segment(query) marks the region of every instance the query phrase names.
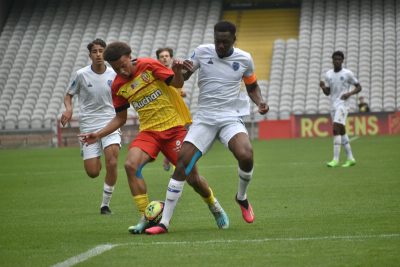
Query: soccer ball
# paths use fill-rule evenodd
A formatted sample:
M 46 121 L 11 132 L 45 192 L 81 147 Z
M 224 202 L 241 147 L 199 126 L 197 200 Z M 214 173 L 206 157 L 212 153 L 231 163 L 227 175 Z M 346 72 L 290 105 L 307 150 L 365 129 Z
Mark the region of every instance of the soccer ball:
M 150 202 L 145 209 L 144 214 L 145 219 L 149 222 L 150 225 L 154 225 L 158 224 L 161 220 L 164 206 L 164 202 L 156 200 Z

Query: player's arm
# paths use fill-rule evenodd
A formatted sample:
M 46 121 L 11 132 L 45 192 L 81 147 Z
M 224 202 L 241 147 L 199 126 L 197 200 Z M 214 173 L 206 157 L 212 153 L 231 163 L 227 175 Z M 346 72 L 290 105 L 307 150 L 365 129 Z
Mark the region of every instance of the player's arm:
M 342 95 L 341 98 L 342 100 L 346 100 L 347 99 L 351 96 L 359 93 L 360 91 L 361 93 L 362 88 L 360 84 L 358 83 L 353 86 L 355 86 L 353 90 L 349 92 Z
M 105 127 L 98 131 L 93 133 L 83 133 L 78 135 L 81 139 L 82 142 L 86 144 L 92 144 L 103 137 L 107 136 L 121 127 L 126 123 L 128 111 L 127 113 L 127 106 L 125 109 L 125 107 L 121 110 L 116 110 L 116 114 L 115 116 Z
M 182 70 L 183 76 L 185 81 L 189 79 L 194 72 L 195 70 L 193 68 L 193 62 L 190 60 L 184 60 L 183 63 L 183 72 Z
M 183 61 L 179 60 L 174 60 L 171 68 L 173 70 L 174 74 L 169 84 L 170 85 L 176 88 L 182 88 L 184 83 L 184 79 L 182 71 L 183 67 Z
M 73 112 L 72 101 L 73 95 L 67 93 L 64 98 L 64 102 L 65 110 L 62 114 L 61 119 L 61 123 L 63 127 L 71 120 Z
M 258 108 L 258 112 L 263 115 L 264 114 L 265 114 L 269 111 L 269 107 L 264 100 L 261 94 L 261 91 L 258 85 L 257 80 L 253 81 L 252 79 L 255 79 L 255 76 L 252 76 L 248 78 L 244 78 L 244 80 L 247 92 L 252 101 L 256 104 Z
M 330 95 L 330 87 L 328 87 L 326 86 L 324 81 L 320 81 L 320 87 L 325 95 L 328 96 Z

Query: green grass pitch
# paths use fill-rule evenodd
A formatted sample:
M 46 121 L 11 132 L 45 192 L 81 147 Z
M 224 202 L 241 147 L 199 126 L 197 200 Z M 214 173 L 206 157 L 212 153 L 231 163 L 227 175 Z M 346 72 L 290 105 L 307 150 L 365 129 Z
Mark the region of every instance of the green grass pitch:
M 241 217 L 240 209 L 234 201 L 238 180 L 236 163 L 229 151 L 217 142 L 212 149 L 199 163 L 200 172 L 207 178 L 217 197 L 230 217 L 230 229 L 219 231 L 205 204 L 187 184 L 170 225 L 169 234 L 157 236 L 131 235 L 126 228 L 136 222 L 138 215 L 130 196 L 123 164 L 127 149 L 123 147 L 120 154 L 119 179 L 111 202 L 112 216 L 99 215 L 104 172 L 96 179 L 89 179 L 84 172 L 78 148 L 0 150 L 0 201 L 1 205 L 0 230 L 0 266 L 70 266 L 76 263 L 80 266 L 400 266 L 400 136 L 385 136 L 381 137 L 360 137 L 351 143 L 358 164 L 351 168 L 327 168 L 324 163 L 332 158 L 332 138 L 261 141 L 254 141 L 255 171 L 248 193 L 257 218 L 253 224 L 246 224 Z M 148 185 L 150 198 L 163 200 L 170 173 L 164 171 L 160 160 L 143 168 L 144 176 Z M 343 163 L 345 157 L 343 148 L 341 158 Z

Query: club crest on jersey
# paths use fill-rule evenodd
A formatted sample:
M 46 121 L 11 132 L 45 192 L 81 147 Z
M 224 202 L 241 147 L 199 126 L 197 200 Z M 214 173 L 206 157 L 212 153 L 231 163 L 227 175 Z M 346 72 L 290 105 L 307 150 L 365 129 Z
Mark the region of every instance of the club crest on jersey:
M 110 88 L 112 84 L 112 80 L 108 80 L 107 83 Z
M 176 140 L 175 147 L 173 150 L 177 152 L 179 152 L 181 148 L 182 144 L 183 143 L 179 140 Z
M 232 66 L 234 71 L 237 71 L 239 68 L 239 63 L 237 62 L 233 62 Z
M 341 75 L 340 80 L 343 81 L 344 79 L 343 75 L 342 77 Z
M 209 58 L 209 62 L 208 60 L 207 64 L 213 64 L 212 58 Z
M 133 89 L 140 83 L 137 81 L 135 81 L 131 83 L 130 87 Z
M 147 83 L 151 82 L 150 81 L 150 77 L 148 73 L 144 72 L 141 74 L 141 76 L 142 80 Z

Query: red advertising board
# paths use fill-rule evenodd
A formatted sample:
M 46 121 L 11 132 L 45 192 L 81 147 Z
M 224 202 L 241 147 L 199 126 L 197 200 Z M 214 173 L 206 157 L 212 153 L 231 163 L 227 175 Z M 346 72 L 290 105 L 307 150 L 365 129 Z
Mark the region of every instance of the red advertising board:
M 326 114 L 321 114 L 317 115 L 295 115 L 291 116 L 290 120 L 260 121 L 259 126 L 259 139 L 288 138 L 326 137 L 332 135 L 332 123 L 330 115 Z M 400 112 L 390 113 L 385 113 L 361 113 L 349 114 L 346 123 L 346 130 L 349 136 L 358 135 L 356 136 L 371 135 L 400 134 Z
M 388 119 L 388 113 L 369 113 L 367 114 L 349 114 L 346 123 L 346 131 L 349 136 L 355 135 L 359 136 L 364 135 L 374 135 L 389 134 Z M 295 130 L 294 137 L 324 137 L 332 135 L 332 123 L 330 115 L 303 115 L 299 116 L 294 116 Z

